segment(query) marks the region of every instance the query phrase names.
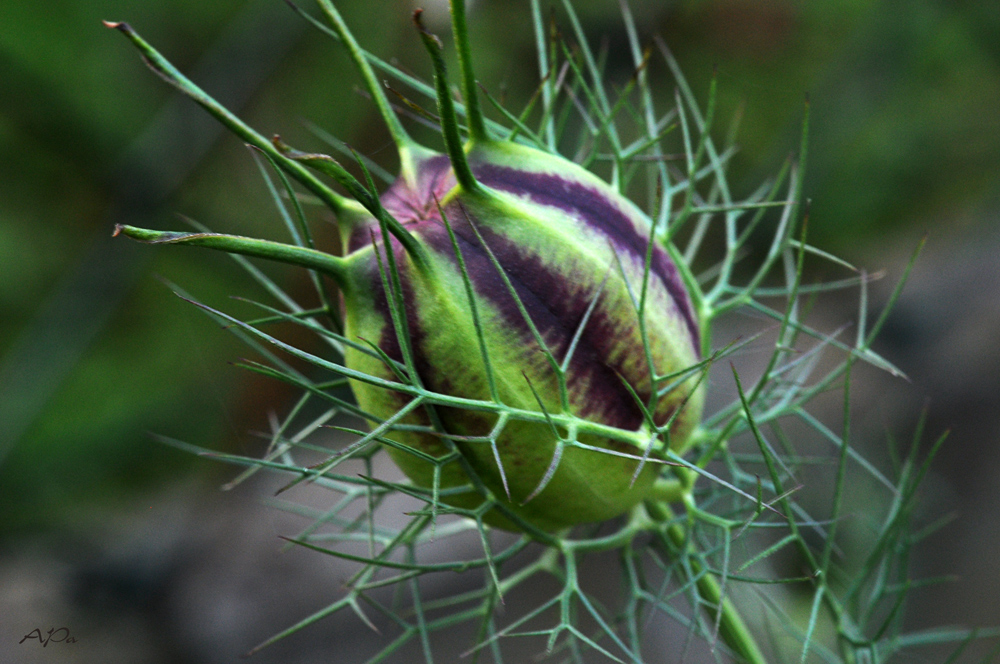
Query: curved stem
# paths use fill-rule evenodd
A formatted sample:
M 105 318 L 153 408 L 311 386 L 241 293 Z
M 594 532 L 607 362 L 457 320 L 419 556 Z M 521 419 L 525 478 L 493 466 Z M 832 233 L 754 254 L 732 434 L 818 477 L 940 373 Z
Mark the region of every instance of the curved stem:
M 721 589 L 715 577 L 705 571 L 697 560 L 690 559 L 690 569 L 696 580 L 696 586 L 701 597 L 706 600 L 706 610 L 712 619 L 719 621 L 719 635 L 728 647 L 750 664 L 768 664 L 756 641 L 734 605 L 722 595 Z M 684 527 L 678 523 L 673 523 L 665 527 L 665 535 L 676 548 L 684 549 L 691 546 Z M 673 519 L 673 513 L 665 503 L 649 501 L 645 505 L 652 519 L 661 523 L 667 523 Z
M 482 141 L 489 140 L 486 129 L 478 98 L 467 25 L 465 14 L 465 0 L 450 0 L 453 33 L 455 40 L 462 80 L 462 92 L 466 107 L 466 111 L 470 134 L 473 141 Z
M 539 0 L 531 0 L 532 19 L 538 59 L 540 87 L 543 107 L 544 126 L 544 135 L 545 143 L 551 153 L 556 151 L 555 128 L 554 119 L 550 112 L 553 100 L 555 83 L 550 69 L 544 29 Z
M 272 142 L 282 155 L 296 163 L 302 163 L 333 178 L 348 190 L 357 201 L 374 217 L 385 224 L 387 229 L 402 245 L 409 255 L 416 260 L 426 262 L 426 252 L 415 237 L 398 221 L 383 208 L 368 175 L 368 189 L 356 179 L 333 158 L 324 154 L 304 153 L 293 149 L 281 142 L 279 137 L 275 137 Z M 345 204 L 345 211 L 350 207 Z M 359 161 L 363 170 L 365 166 Z
M 470 193 L 481 193 L 483 189 L 474 176 L 470 168 L 459 131 L 457 116 L 449 88 L 446 69 L 442 53 L 442 47 L 439 38 L 425 29 L 422 24 L 421 17 L 422 10 L 417 9 L 412 16 L 431 58 L 434 70 L 434 76 L 441 126 L 446 147 L 457 181 L 461 187 Z M 468 116 L 472 118 L 471 108 Z
M 164 80 L 201 106 L 231 131 L 246 142 L 258 148 L 270 157 L 294 178 L 317 196 L 335 212 L 340 213 L 351 200 L 338 194 L 325 185 L 303 166 L 281 154 L 270 141 L 255 131 L 182 74 L 165 58 L 126 23 L 120 22 L 105 22 L 105 26 L 122 32 L 139 49 L 147 65 Z
M 401 167 L 405 175 L 414 169 L 413 159 L 416 153 L 422 153 L 427 151 L 412 139 L 401 123 L 398 117 L 393 111 L 386 95 L 364 53 L 338 11 L 330 0 L 317 0 L 321 8 L 331 22 L 336 33 L 347 48 L 351 58 L 376 106 L 397 148 L 400 157 Z
M 669 503 L 673 503 L 682 501 L 689 489 L 678 480 L 658 479 L 650 490 L 649 499 L 658 502 Z
M 425 253 L 416 239 L 381 207 L 376 193 L 367 189 L 333 159 L 325 155 L 306 155 L 292 150 L 282 143 L 278 137 L 268 140 L 247 125 L 183 75 L 165 58 L 134 31 L 128 24 L 105 22 L 107 26 L 118 30 L 127 36 L 139 49 L 149 67 L 162 78 L 204 108 L 232 132 L 251 145 L 259 149 L 293 177 L 314 193 L 339 215 L 357 215 L 357 208 L 353 200 L 338 194 L 325 185 L 308 170 L 305 165 L 313 166 L 332 177 L 349 191 L 356 201 L 377 218 L 383 218 L 392 233 L 402 244 L 410 256 L 417 260 L 425 260 Z
M 316 250 L 282 243 L 239 236 L 211 233 L 169 232 L 151 230 L 125 225 L 117 225 L 114 232 L 115 236 L 122 234 L 133 239 L 150 244 L 185 244 L 204 247 L 243 255 L 273 260 L 320 271 L 330 276 L 343 288 L 347 285 L 348 268 L 345 259 Z

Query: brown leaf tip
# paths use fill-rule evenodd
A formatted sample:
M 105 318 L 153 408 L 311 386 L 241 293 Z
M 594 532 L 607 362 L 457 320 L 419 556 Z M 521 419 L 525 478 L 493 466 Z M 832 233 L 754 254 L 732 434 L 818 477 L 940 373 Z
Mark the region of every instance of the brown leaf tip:
M 128 23 L 124 22 L 116 22 L 103 20 L 102 22 L 105 27 L 118 30 L 127 34 L 133 32 L 132 28 Z
M 423 24 L 422 17 L 424 11 L 422 8 L 418 8 L 413 11 L 412 19 L 416 27 L 421 34 L 431 39 L 439 49 L 443 48 L 443 45 L 439 37 L 425 28 Z

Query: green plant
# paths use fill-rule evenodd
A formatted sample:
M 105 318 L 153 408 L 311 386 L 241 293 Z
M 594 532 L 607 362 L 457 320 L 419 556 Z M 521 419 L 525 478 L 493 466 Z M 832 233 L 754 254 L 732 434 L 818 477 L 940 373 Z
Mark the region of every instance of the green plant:
M 868 324 L 867 274 L 807 243 L 801 202 L 808 121 L 798 159 L 789 159 L 777 176 L 740 200 L 725 179 L 733 136 L 721 147 L 713 139 L 714 81 L 703 113 L 664 43 L 643 51 L 628 6 L 622 5 L 635 74 L 614 94 L 569 2 L 563 3 L 573 43 L 554 28 L 546 32 L 539 2 L 531 2 L 541 73 L 537 94 L 516 115 L 484 92 L 503 122 L 489 120 L 480 108 L 462 0 L 451 2 L 463 103 L 453 100 L 438 39 L 414 20 L 434 63 L 434 87 L 362 50 L 329 0 L 318 0 L 329 26 L 302 11 L 303 16 L 346 46 L 398 148 L 402 174 L 395 180 L 371 161 L 334 142 L 355 164 L 357 176 L 330 156 L 298 151 L 257 134 L 182 75 L 125 23 L 108 24 L 128 35 L 154 71 L 204 107 L 256 150 L 290 244 L 207 232 L 167 232 L 120 226 L 115 231 L 153 244 L 187 244 L 229 251 L 277 300 L 248 321 L 199 304 L 205 311 L 251 343 L 265 358 L 242 366 L 296 387 L 302 394 L 276 428 L 264 459 L 212 455 L 248 467 L 240 479 L 262 469 L 325 488 L 338 497 L 330 509 L 317 514 L 289 502 L 282 506 L 315 520 L 291 541 L 359 565 L 342 598 L 260 645 L 265 646 L 336 612 L 349 609 L 371 626 L 370 612 L 382 614 L 398 631 L 370 661 L 382 661 L 411 641 L 433 662 L 435 634 L 468 622 L 477 626 L 470 653 L 504 662 L 504 645 L 512 635 L 543 637 L 545 652 L 570 660 L 652 661 L 642 629 L 654 613 L 676 619 L 687 631 L 740 660 L 882 661 L 913 647 L 953 643 L 956 658 L 970 641 L 996 632 L 961 630 L 907 633 L 900 608 L 913 585 L 906 571 L 917 488 L 942 437 L 921 461 L 919 427 L 909 452 L 884 473 L 850 444 L 851 369 L 858 361 L 901 374 L 870 347 L 902 288 L 902 279 L 880 316 Z M 570 369 L 570 360 L 594 313 L 634 327 L 613 351 L 597 358 L 616 378 L 639 418 L 630 426 L 593 414 L 585 374 Z M 583 310 L 566 335 L 551 334 L 525 296 L 524 257 L 552 252 L 557 260 L 586 262 L 586 269 L 548 272 L 582 291 Z M 581 205 L 562 216 L 531 199 L 541 175 L 554 173 L 568 187 L 586 188 L 641 233 L 633 264 L 614 246 L 614 228 L 582 238 Z M 412 141 L 375 76 L 376 69 L 438 103 L 436 114 L 407 99 L 408 107 L 440 128 L 447 160 Z M 818 297 L 847 287 L 859 289 L 858 322 L 853 340 L 811 328 L 806 319 Z M 862 552 L 841 549 L 849 485 L 853 492 L 883 492 L 885 506 L 865 513 L 870 533 Z M 296 302 L 244 256 L 282 261 L 311 270 L 317 304 Z M 580 569 L 586 558 L 615 554 L 623 590 L 612 604 L 598 600 Z M 345 253 L 337 257 L 315 248 L 306 205 L 319 202 L 337 214 Z M 515 617 L 497 612 L 505 596 L 538 577 L 554 577 L 558 587 L 549 599 Z M 420 588 L 424 576 L 457 571 L 481 576 L 481 588 L 429 601 Z M 742 311 L 770 320 L 774 328 L 713 345 L 712 330 L 726 317 Z M 471 536 L 479 540 L 481 557 L 430 563 L 423 554 L 434 542 Z M 671 108 L 658 112 L 648 67 L 653 57 L 662 58 L 678 86 Z M 800 498 L 800 476 L 816 466 L 833 474 L 828 507 Z M 712 382 L 731 377 L 736 397 L 694 424 L 712 367 Z M 843 425 L 838 433 L 809 411 L 812 399 L 834 389 L 843 394 Z M 302 350 L 269 332 L 282 322 L 302 326 L 325 344 L 323 353 Z M 488 271 L 512 304 L 521 333 L 489 308 L 482 275 Z M 330 421 L 358 438 L 341 450 L 318 445 L 310 436 Z M 754 380 L 734 367 L 740 350 L 768 345 L 767 362 Z M 843 280 L 806 285 L 807 259 L 845 271 Z M 498 228 L 516 223 L 521 233 L 506 260 L 495 251 Z M 374 472 L 382 452 L 388 452 L 411 481 L 392 481 Z M 506 189 L 491 176 L 492 168 L 511 168 L 534 183 Z M 807 591 L 804 615 L 771 591 L 781 585 Z M 673 293 L 656 260 L 675 267 L 686 294 Z M 398 516 L 400 496 L 411 502 L 406 525 L 392 529 L 386 516 Z M 805 571 L 785 576 L 774 561 L 791 553 Z M 320 419 L 302 420 L 315 402 L 326 404 Z M 751 267 L 745 257 L 760 245 L 765 255 Z M 333 179 L 349 196 L 331 189 L 313 171 Z M 646 220 L 625 197 L 646 201 Z M 598 185 L 587 167 L 606 173 L 609 183 Z M 742 613 L 748 606 L 763 606 L 752 623 Z M 381 172 L 390 188 L 381 194 L 373 181 Z M 350 417 L 371 422 L 370 431 L 357 430 Z M 583 261 L 596 239 L 598 259 Z

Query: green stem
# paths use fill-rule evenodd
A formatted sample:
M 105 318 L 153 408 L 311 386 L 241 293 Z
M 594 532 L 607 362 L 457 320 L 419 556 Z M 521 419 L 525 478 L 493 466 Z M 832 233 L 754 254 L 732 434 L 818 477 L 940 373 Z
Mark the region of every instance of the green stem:
M 543 116 L 546 120 L 543 124 L 545 143 L 550 152 L 556 152 L 554 124 L 550 111 L 554 94 L 554 80 L 548 58 L 546 46 L 545 33 L 539 0 L 532 0 L 531 7 L 534 33 L 538 58 L 540 86 L 543 106 Z
M 204 108 L 232 132 L 270 157 L 283 169 L 312 191 L 336 213 L 356 218 L 358 210 L 354 201 L 336 193 L 315 177 L 305 166 L 312 166 L 330 176 L 346 189 L 356 201 L 375 217 L 385 222 L 391 232 L 402 244 L 410 256 L 419 261 L 426 260 L 425 253 L 416 239 L 381 207 L 376 193 L 369 191 L 338 163 L 327 155 L 309 155 L 291 150 L 276 137 L 269 141 L 255 131 L 184 76 L 157 51 L 137 34 L 128 24 L 105 22 L 107 26 L 121 31 L 137 46 L 151 69 L 169 83 Z
M 421 16 L 422 10 L 417 9 L 412 16 L 432 60 L 438 107 L 443 135 L 446 147 L 458 184 L 469 193 L 479 193 L 484 190 L 472 173 L 459 132 L 458 121 L 450 91 L 440 41 L 437 36 L 426 30 L 422 25 Z M 469 118 L 473 117 L 470 111 Z
M 720 586 L 715 577 L 705 571 L 693 557 L 690 561 L 691 572 L 697 579 L 696 584 L 699 594 L 706 602 L 706 610 L 712 619 L 719 621 L 719 635 L 728 647 L 750 664 L 768 664 L 764 656 L 749 629 L 734 605 L 727 598 L 723 597 Z M 675 547 L 683 549 L 691 545 L 684 527 L 677 522 L 666 526 L 665 533 Z M 651 501 L 646 503 L 647 511 L 654 520 L 661 523 L 671 522 L 674 515 L 665 503 Z
M 678 480 L 658 479 L 650 490 L 649 499 L 657 502 L 670 503 L 681 502 L 690 490 Z
M 416 161 L 430 151 L 415 142 L 409 135 L 392 109 L 387 97 L 364 53 L 338 11 L 330 0 L 317 0 L 321 8 L 331 22 L 336 33 L 347 48 L 351 58 L 376 106 L 396 146 L 400 159 L 402 176 L 413 184 L 415 180 Z
M 383 208 L 374 190 L 370 191 L 345 170 L 337 161 L 328 155 L 323 154 L 305 153 L 295 150 L 284 144 L 276 136 L 274 143 L 280 152 L 295 163 L 302 163 L 341 182 L 367 211 L 386 226 L 387 230 L 402 244 L 408 255 L 419 262 L 426 263 L 427 257 L 424 248 L 412 234 Z M 361 218 L 355 215 L 350 223 L 360 222 Z M 369 186 L 374 186 L 369 177 Z
M 473 141 L 486 141 L 488 138 L 478 98 L 467 24 L 465 16 L 465 0 L 450 0 L 453 33 L 455 40 L 462 80 L 462 92 L 465 99 L 466 111 L 470 134 Z
M 269 156 L 287 172 L 304 186 L 315 194 L 335 212 L 340 213 L 351 201 L 333 191 L 319 180 L 303 166 L 282 155 L 270 141 L 255 131 L 182 74 L 165 58 L 132 29 L 126 22 L 105 22 L 105 26 L 116 29 L 125 34 L 140 51 L 146 64 L 158 75 L 171 85 L 200 105 L 231 131 L 243 140 L 256 147 Z
M 126 225 L 117 225 L 114 232 L 115 236 L 122 234 L 133 239 L 150 244 L 185 244 L 204 247 L 232 253 L 278 261 L 319 271 L 331 276 L 342 289 L 347 285 L 348 268 L 346 259 L 313 249 L 276 242 L 239 236 L 211 233 L 170 232 L 150 230 Z

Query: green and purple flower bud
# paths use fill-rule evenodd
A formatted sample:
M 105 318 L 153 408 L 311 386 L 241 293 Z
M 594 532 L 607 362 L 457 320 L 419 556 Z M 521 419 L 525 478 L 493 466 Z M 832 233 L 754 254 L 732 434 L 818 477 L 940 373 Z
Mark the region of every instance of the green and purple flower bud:
M 343 295 L 344 336 L 358 345 L 346 345 L 344 362 L 358 406 L 376 425 L 392 422 L 380 435 L 390 455 L 415 485 L 441 493 L 441 502 L 465 509 L 484 509 L 484 522 L 515 531 L 527 524 L 545 531 L 616 517 L 642 501 L 661 472 L 667 448 L 683 450 L 700 418 L 703 399 L 699 318 L 681 274 L 647 218 L 636 206 L 594 174 L 556 154 L 490 136 L 477 106 L 460 1 L 453 6 L 470 137 L 463 145 L 436 38 L 421 30 L 435 63 L 438 102 L 447 154 L 434 153 L 413 143 L 392 113 L 363 56 L 331 4 L 319 3 L 352 53 L 401 151 L 402 175 L 377 199 L 329 157 L 299 153 L 264 140 L 230 116 L 222 116 L 175 74 L 175 83 L 334 207 L 340 218 L 344 256 L 331 256 L 315 250 L 252 239 L 202 233 L 160 233 L 125 227 L 124 233 L 145 241 L 194 244 L 289 262 L 324 271 L 335 279 Z M 302 168 L 303 163 L 335 178 L 358 202 L 338 197 Z M 126 29 L 161 74 L 151 48 Z M 379 350 L 366 353 L 365 342 Z
M 456 183 L 447 157 L 431 157 L 418 165 L 419 190 L 399 181 L 382 198 L 382 204 L 426 248 L 427 263 L 415 262 L 397 242 L 393 244 L 413 361 L 424 386 L 431 391 L 488 401 L 493 398 L 512 408 L 566 414 L 632 432 L 661 426 L 675 449 L 685 444 L 701 413 L 701 395 L 696 374 L 659 397 L 655 377 L 681 374 L 699 361 L 699 324 L 678 272 L 664 248 L 650 241 L 650 222 L 630 203 L 597 178 L 576 165 L 531 148 L 506 144 L 485 144 L 471 150 L 468 163 L 482 190 L 471 193 Z M 558 437 L 547 422 L 512 422 L 496 437 L 496 454 L 489 443 L 456 441 L 462 453 L 495 495 L 508 496 L 518 514 L 545 530 L 617 516 L 641 500 L 663 466 L 648 461 L 636 478 L 645 450 L 586 435 L 577 441 L 627 456 L 567 445 L 541 491 L 536 493 L 554 462 Z M 347 335 L 372 340 L 393 360 L 404 361 L 391 318 L 376 248 L 383 245 L 376 230 L 359 224 L 348 238 L 352 268 L 344 285 Z M 473 410 L 440 408 L 441 425 L 451 435 L 482 440 L 493 431 L 498 416 Z M 404 407 L 410 396 L 356 382 L 353 389 L 362 409 L 386 419 Z M 434 465 L 392 448 L 393 459 L 420 486 L 432 485 Z M 449 453 L 445 441 L 433 435 L 393 433 L 397 440 L 436 457 Z M 349 349 L 346 365 L 391 380 L 391 370 L 376 358 Z M 457 462 L 445 467 L 442 486 L 468 484 Z M 638 296 L 645 289 L 644 316 L 640 319 Z M 486 520 L 505 527 L 507 523 L 498 515 Z M 565 383 L 566 405 L 561 402 L 560 380 Z M 562 378 L 552 364 L 566 369 Z

